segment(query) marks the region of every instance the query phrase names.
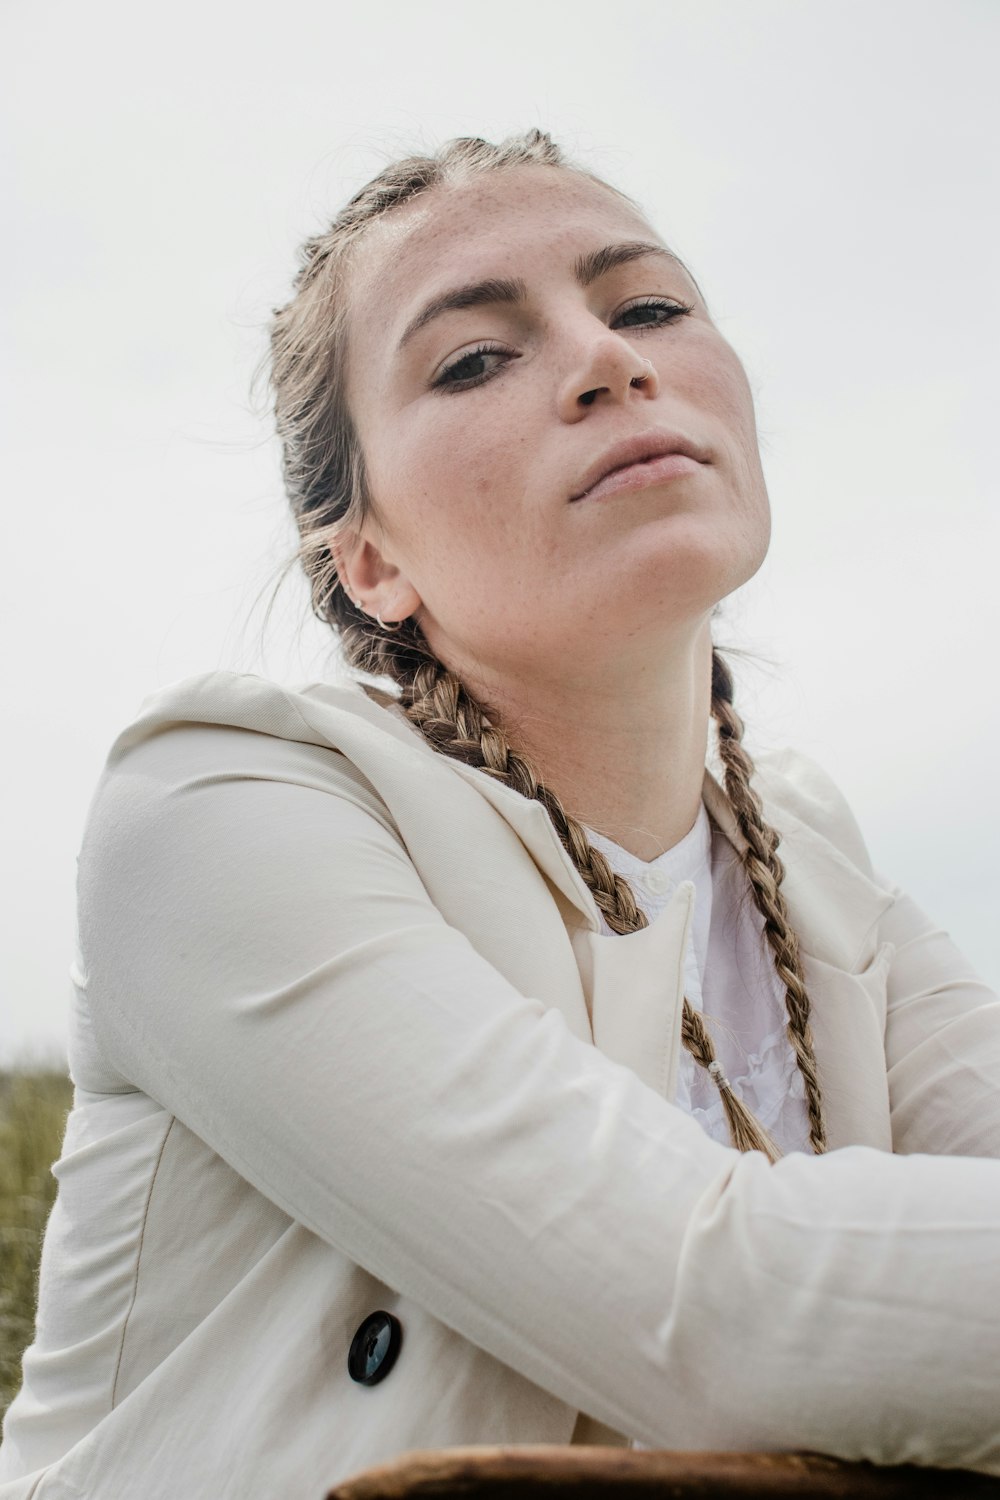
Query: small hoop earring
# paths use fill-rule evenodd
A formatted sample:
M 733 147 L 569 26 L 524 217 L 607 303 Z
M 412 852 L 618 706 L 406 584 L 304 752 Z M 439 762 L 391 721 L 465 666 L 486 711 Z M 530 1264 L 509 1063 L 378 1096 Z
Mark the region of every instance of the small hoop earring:
M 393 633 L 399 630 L 403 622 L 399 621 L 388 625 L 383 622 L 379 613 L 377 611 L 375 617 L 380 628 L 389 633 Z

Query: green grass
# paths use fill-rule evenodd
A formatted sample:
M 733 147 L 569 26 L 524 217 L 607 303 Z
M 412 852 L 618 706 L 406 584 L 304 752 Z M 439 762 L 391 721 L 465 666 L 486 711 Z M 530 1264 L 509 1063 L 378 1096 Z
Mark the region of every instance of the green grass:
M 60 1154 L 66 1118 L 72 1102 L 72 1086 L 65 1073 L 52 1067 L 43 1070 L 0 1072 L 0 1418 L 21 1385 L 21 1355 L 33 1337 L 41 1240 L 57 1186 L 49 1168 Z

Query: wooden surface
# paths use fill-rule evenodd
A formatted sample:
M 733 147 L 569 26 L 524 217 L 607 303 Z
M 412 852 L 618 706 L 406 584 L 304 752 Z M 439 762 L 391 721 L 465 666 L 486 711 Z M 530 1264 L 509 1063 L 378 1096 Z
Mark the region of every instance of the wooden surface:
M 641 1496 L 673 1499 L 767 1500 L 771 1497 L 823 1497 L 827 1500 L 902 1500 L 907 1497 L 947 1500 L 968 1496 L 1000 1496 L 1000 1480 L 964 1471 L 906 1467 L 888 1468 L 846 1463 L 816 1455 L 699 1453 L 578 1446 L 469 1447 L 412 1452 L 350 1478 L 328 1493 L 327 1500 L 460 1500 L 497 1500 L 506 1495 L 516 1500 L 607 1500 Z

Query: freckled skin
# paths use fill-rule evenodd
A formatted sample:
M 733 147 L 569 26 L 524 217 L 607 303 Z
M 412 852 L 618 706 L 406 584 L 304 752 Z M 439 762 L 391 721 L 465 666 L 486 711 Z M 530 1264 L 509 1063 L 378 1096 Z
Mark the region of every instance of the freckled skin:
M 404 574 L 380 594 L 386 619 L 421 610 L 422 624 L 444 655 L 471 653 L 502 671 L 567 648 L 579 655 L 581 603 L 592 612 L 600 634 L 659 614 L 665 625 L 700 604 L 706 609 L 757 570 L 768 541 L 768 510 L 749 389 L 738 357 L 711 322 L 688 277 L 651 258 L 619 268 L 584 291 L 571 276 L 575 254 L 618 239 L 658 237 L 627 206 L 594 184 L 543 168 L 526 168 L 426 195 L 374 227 L 365 240 L 351 289 L 349 394 L 378 507 L 387 521 L 384 551 Z M 692 478 L 587 508 L 567 505 L 576 478 L 611 442 L 654 425 L 676 427 L 708 445 L 715 461 Z M 533 302 L 525 312 L 501 306 L 450 312 L 432 323 L 399 355 L 394 347 L 409 316 L 437 289 L 488 275 L 525 277 Z M 484 340 L 520 352 L 480 387 L 446 393 L 428 387 L 438 366 Z M 619 304 L 655 293 L 697 303 L 689 319 L 658 327 L 608 327 Z M 657 381 L 630 387 L 648 357 L 656 367 Z M 578 400 L 587 391 L 598 392 L 590 406 Z
M 594 807 L 609 773 L 630 775 L 635 791 L 626 812 L 667 833 L 684 822 L 691 795 L 707 732 L 710 609 L 757 571 L 768 549 L 770 520 L 751 395 L 743 367 L 680 266 L 651 255 L 619 267 L 582 289 L 572 273 L 576 256 L 622 240 L 663 241 L 642 217 L 608 190 L 570 173 L 532 165 L 433 190 L 373 225 L 360 246 L 349 284 L 348 394 L 384 531 L 372 526 L 343 547 L 340 573 L 368 612 L 390 622 L 415 613 L 438 657 L 524 727 L 523 739 L 544 763 L 557 749 L 564 782 Z M 706 446 L 712 460 L 687 477 L 592 502 L 569 503 L 585 470 L 614 443 L 654 426 L 679 431 Z M 402 329 L 432 295 L 485 277 L 521 277 L 528 283 L 528 303 L 461 309 L 436 318 L 399 351 Z M 434 389 L 435 377 L 482 342 L 503 350 L 460 370 L 491 377 L 466 389 Z M 690 315 L 668 322 L 622 322 L 622 313 L 649 297 L 694 305 Z M 664 787 L 657 765 L 669 743 L 685 768 L 686 795 Z

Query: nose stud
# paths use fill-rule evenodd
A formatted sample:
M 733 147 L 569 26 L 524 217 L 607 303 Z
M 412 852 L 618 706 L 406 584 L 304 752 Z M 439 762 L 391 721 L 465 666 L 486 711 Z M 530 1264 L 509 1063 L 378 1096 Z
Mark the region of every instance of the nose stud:
M 655 367 L 651 359 L 643 358 L 642 362 L 647 368 L 642 372 L 630 378 L 630 387 L 645 382 L 651 375 L 655 375 Z M 600 387 L 581 393 L 578 399 L 585 406 L 591 405 L 595 399 L 599 389 L 607 389 L 607 387 Z

